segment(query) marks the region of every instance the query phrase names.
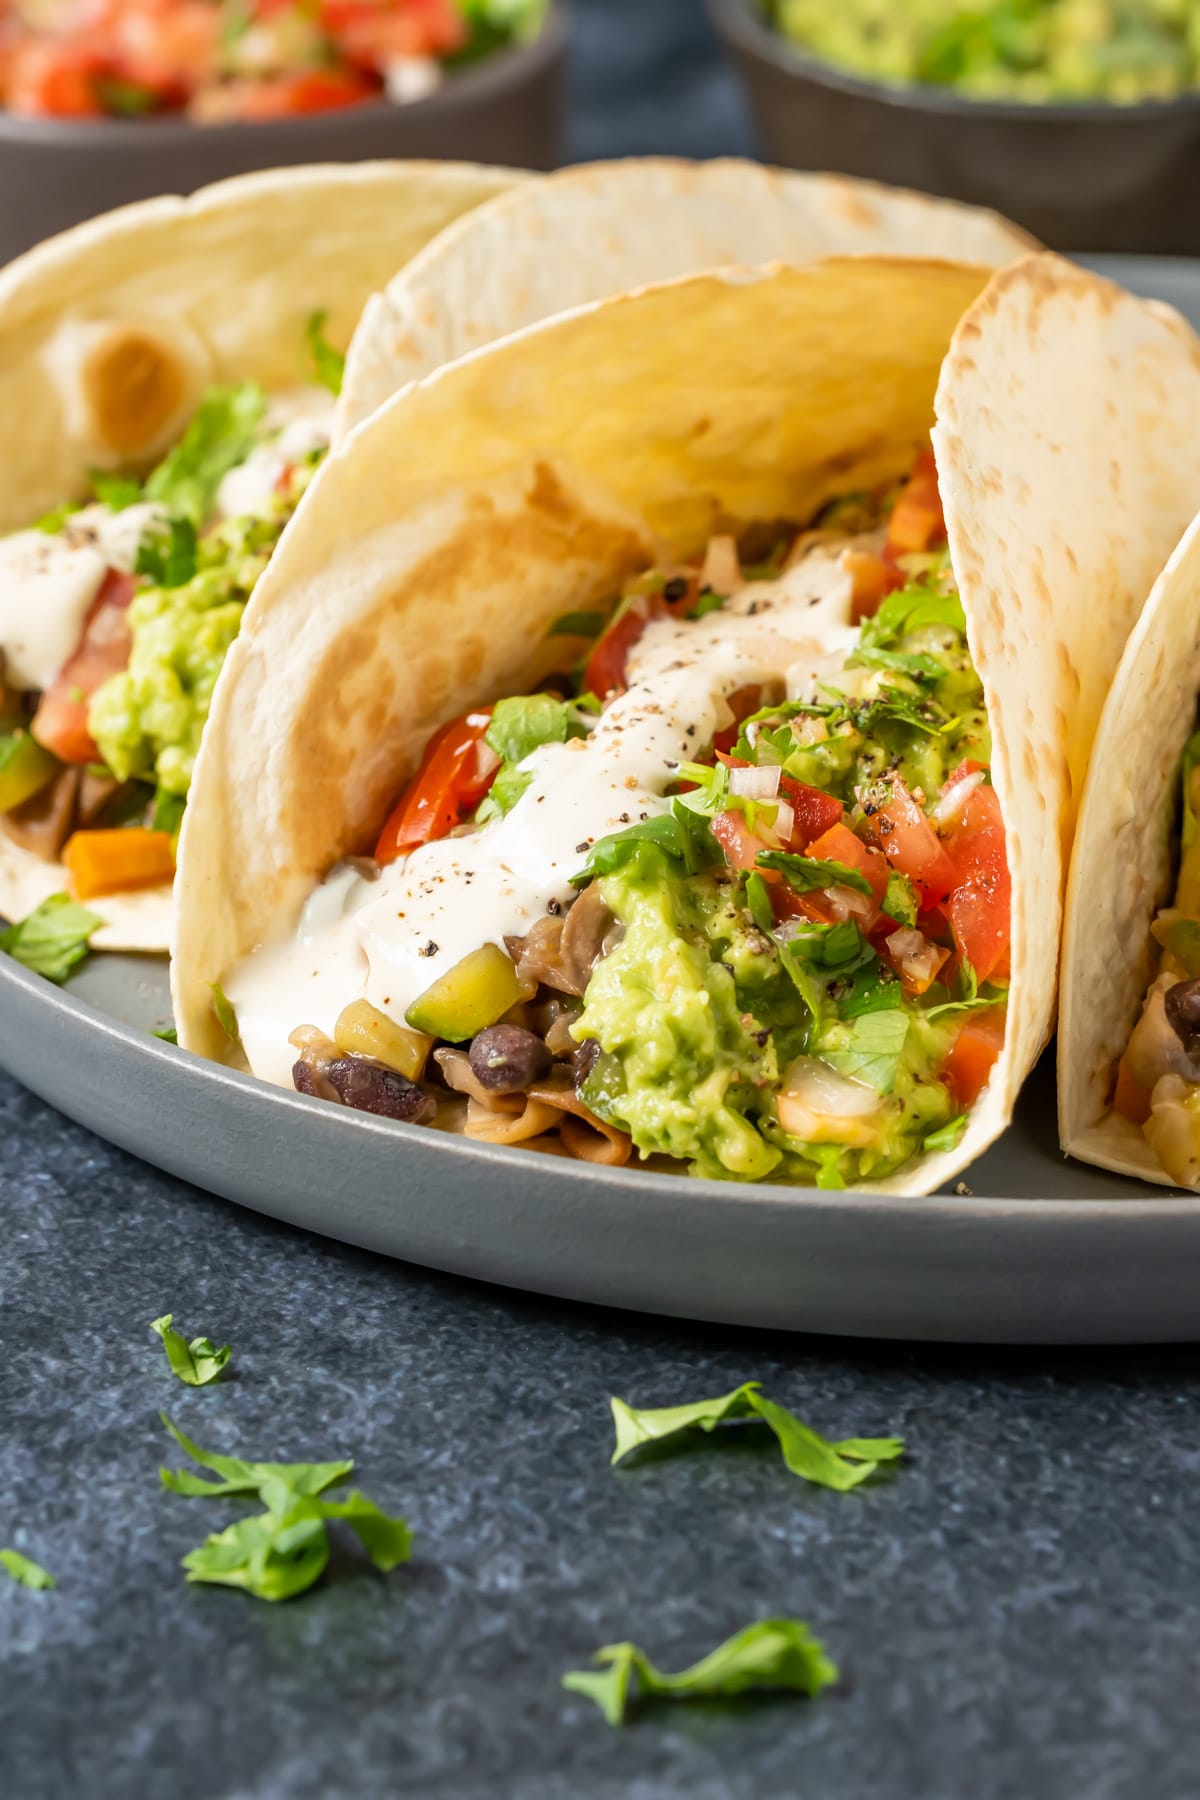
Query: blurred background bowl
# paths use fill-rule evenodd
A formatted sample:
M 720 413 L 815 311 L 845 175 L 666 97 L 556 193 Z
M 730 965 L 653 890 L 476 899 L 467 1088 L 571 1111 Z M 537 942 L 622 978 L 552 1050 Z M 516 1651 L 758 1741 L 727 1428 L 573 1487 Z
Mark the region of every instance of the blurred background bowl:
M 745 79 L 768 156 L 781 165 L 867 177 L 994 208 L 1057 249 L 1198 254 L 1200 245 L 1200 94 L 1130 105 L 997 102 L 970 99 L 938 86 L 905 87 L 871 83 L 801 53 L 765 22 L 753 0 L 708 0 L 710 16 Z
M 449 77 L 428 97 L 404 106 L 381 101 L 273 121 L 199 125 L 178 119 L 78 121 L 20 117 L 0 110 L 0 264 L 47 236 L 122 204 L 166 193 L 183 193 L 242 172 L 289 165 L 387 158 L 454 159 L 545 169 L 559 161 L 564 123 L 567 28 L 563 8 L 555 6 L 536 40 L 497 53 Z

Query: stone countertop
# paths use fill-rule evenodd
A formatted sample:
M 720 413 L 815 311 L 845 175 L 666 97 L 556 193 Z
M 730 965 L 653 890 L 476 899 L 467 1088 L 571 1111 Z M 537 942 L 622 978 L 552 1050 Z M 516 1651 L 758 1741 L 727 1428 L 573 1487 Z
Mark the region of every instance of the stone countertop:
M 136 1163 L 0 1078 L 0 1534 L 59 1576 L 53 1594 L 0 1585 L 0 1791 L 13 1800 L 309 1800 L 406 1794 L 440 1800 L 742 1799 L 935 1800 L 1114 1800 L 1194 1796 L 1199 1755 L 1195 1485 L 1200 1466 L 1200 1351 L 1004 1353 L 784 1339 L 571 1308 L 435 1276 L 269 1224 Z M 280 1608 L 184 1582 L 179 1557 L 246 1508 L 167 1495 L 156 1473 L 172 1448 L 155 1415 L 163 1407 L 203 1445 L 269 1459 L 356 1457 L 362 1488 L 416 1528 L 414 1561 L 385 1579 L 341 1540 L 321 1586 Z M 696 0 L 594 0 L 579 7 L 573 154 L 734 152 L 754 147 L 737 92 L 715 64 Z M 617 1733 L 558 1680 L 602 1643 L 632 1637 L 666 1668 L 681 1666 L 751 1619 L 776 1613 L 806 1617 L 842 1666 L 843 1683 L 815 1703 L 785 1698 L 658 1708 Z M 832 1436 L 904 1433 L 912 1455 L 894 1475 L 850 1496 L 815 1490 L 789 1477 L 763 1433 L 740 1431 L 635 1468 L 609 1469 L 611 1393 L 653 1406 L 720 1393 L 748 1378 Z M 231 1377 L 194 1392 L 174 1382 L 146 1322 L 169 1309 L 182 1328 L 235 1346 Z

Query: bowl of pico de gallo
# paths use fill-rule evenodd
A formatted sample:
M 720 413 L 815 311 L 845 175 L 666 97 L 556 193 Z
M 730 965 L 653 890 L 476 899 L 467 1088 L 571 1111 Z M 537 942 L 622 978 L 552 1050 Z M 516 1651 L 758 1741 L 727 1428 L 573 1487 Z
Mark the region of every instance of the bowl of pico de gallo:
M 566 23 L 554 0 L 0 0 L 0 263 L 49 235 L 113 207 L 166 192 L 183 192 L 244 171 L 292 164 L 384 158 L 452 158 L 545 168 L 557 159 L 563 118 Z

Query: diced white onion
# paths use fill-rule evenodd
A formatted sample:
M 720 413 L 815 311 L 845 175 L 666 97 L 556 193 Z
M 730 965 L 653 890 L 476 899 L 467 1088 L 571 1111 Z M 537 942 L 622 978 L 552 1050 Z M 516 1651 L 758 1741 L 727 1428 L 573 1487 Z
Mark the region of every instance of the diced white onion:
M 834 1142 L 861 1148 L 878 1140 L 878 1117 L 883 1102 L 873 1089 L 840 1075 L 827 1064 L 816 1058 L 801 1056 L 787 1068 L 776 1106 L 780 1124 L 786 1132 L 809 1143 Z
M 952 785 L 939 800 L 928 816 L 939 826 L 951 825 L 957 818 L 971 795 L 984 779 L 984 771 L 976 770 L 966 775 Z
M 876 912 L 874 897 L 865 895 L 856 889 L 838 885 L 827 890 L 830 909 L 836 922 L 844 922 L 851 918 L 868 919 Z
M 727 598 L 736 593 L 743 584 L 739 558 L 736 543 L 732 536 L 715 536 L 709 540 L 700 574 L 700 590 L 707 588 Z
M 779 789 L 781 772 L 780 767 L 734 767 L 729 770 L 729 792 L 734 795 L 762 802 L 774 801 Z
M 897 962 L 907 957 L 917 956 L 927 948 L 927 942 L 923 934 L 914 928 L 901 928 L 890 935 L 887 939 L 887 947 Z
M 794 811 L 790 804 L 785 801 L 780 801 L 777 806 L 776 817 L 771 829 L 781 845 L 787 845 L 791 840 L 795 824 Z

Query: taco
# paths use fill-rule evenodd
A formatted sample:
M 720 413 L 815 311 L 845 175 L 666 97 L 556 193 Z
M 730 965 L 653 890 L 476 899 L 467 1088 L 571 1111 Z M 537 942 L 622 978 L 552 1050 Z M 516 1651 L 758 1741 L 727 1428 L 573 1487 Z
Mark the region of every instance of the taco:
M 461 360 L 396 396 L 325 466 L 257 593 L 222 678 L 182 837 L 172 989 L 181 1044 L 289 1087 L 377 1113 L 616 1163 L 636 1153 L 708 1175 L 931 1190 L 994 1139 L 1051 1027 L 1074 704 L 1091 691 L 1115 587 L 1097 588 L 1087 542 L 1103 532 L 1075 489 L 1105 472 L 1115 532 L 1145 521 L 1147 488 L 1200 477 L 1188 429 L 1200 382 L 1195 342 L 1175 317 L 1145 311 L 1093 277 L 1047 256 L 1005 271 L 867 258 L 697 276 L 579 310 Z M 1108 441 L 1080 437 L 1057 389 L 1063 307 L 1087 350 L 1115 358 L 1097 400 L 1127 432 Z M 1028 490 L 1021 469 L 1060 458 L 1064 496 Z M 1002 428 L 992 362 L 1003 364 L 1011 442 Z M 1027 540 L 1009 518 L 1014 505 L 1041 529 Z
M 1064 936 L 1060 1037 L 1060 1124 L 1063 1148 L 1084 1161 L 1157 1183 L 1200 1190 L 1200 728 L 1200 518 L 1190 526 L 1167 564 L 1127 645 L 1096 738 L 1072 863 Z
M 129 207 L 53 239 L 0 272 L 0 665 L 0 915 L 16 919 L 68 884 L 103 917 L 96 946 L 166 950 L 175 837 L 216 675 L 252 586 L 329 443 L 341 355 L 366 295 L 453 218 L 521 177 L 474 166 L 394 163 L 274 172 L 220 183 L 187 200 L 167 198 Z
M 336 442 L 406 383 L 496 339 L 574 307 L 640 286 L 720 266 L 782 261 L 801 266 L 832 254 L 899 254 L 1001 266 L 1037 248 L 1034 239 L 991 212 L 855 179 L 775 170 L 731 158 L 700 164 L 669 158 L 643 158 L 570 168 L 503 195 L 452 226 L 367 302 L 351 343 L 335 426 Z

